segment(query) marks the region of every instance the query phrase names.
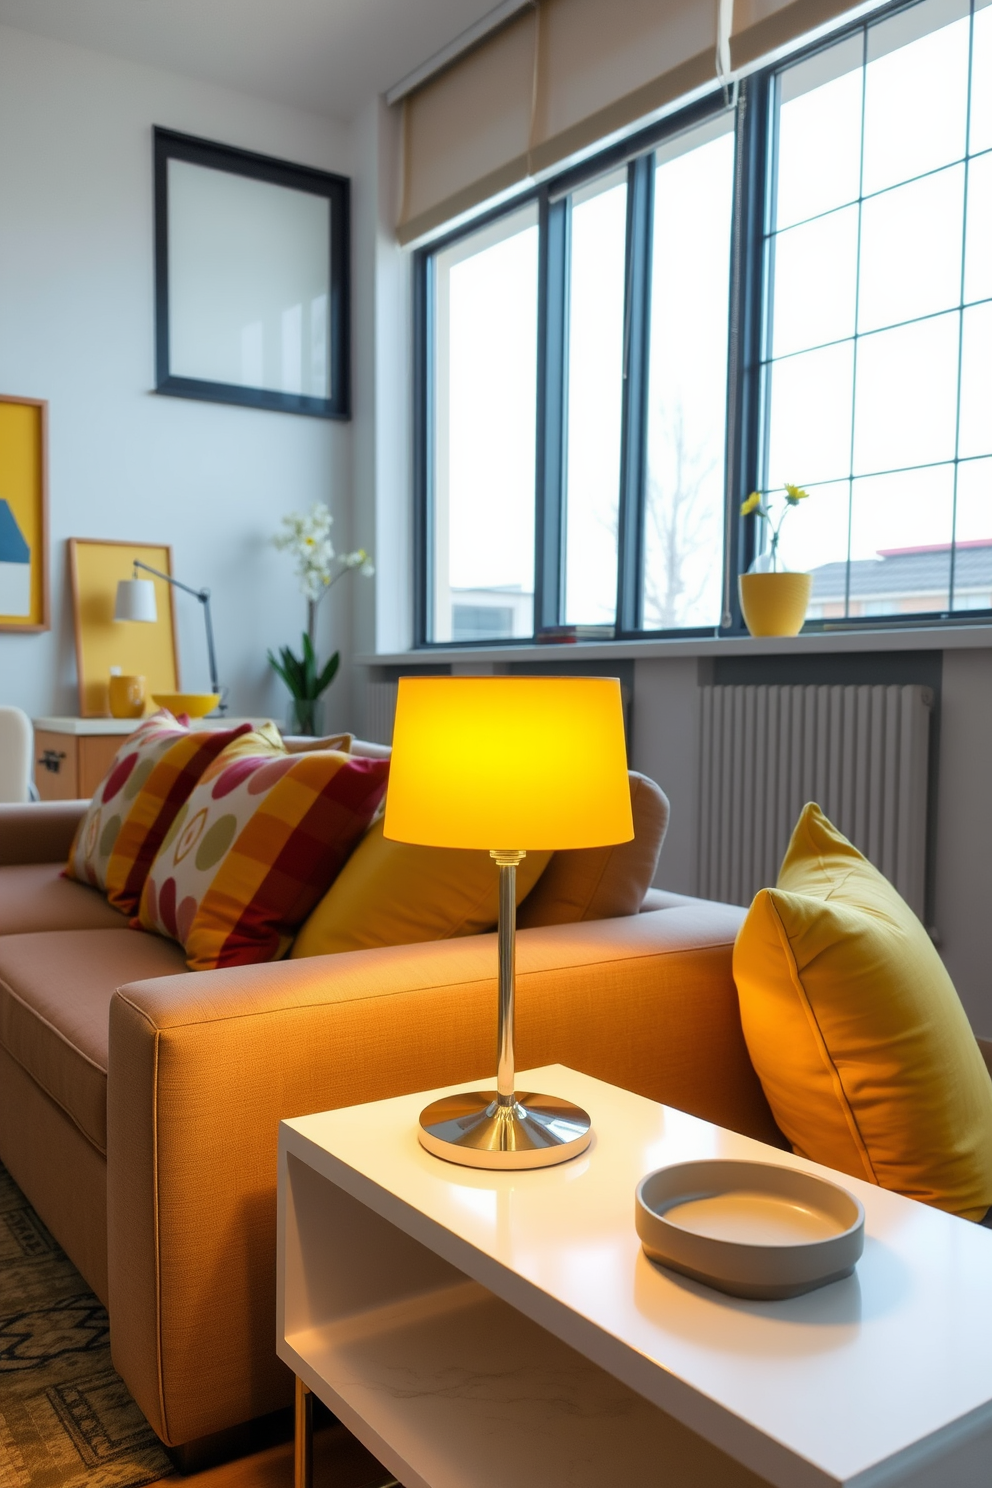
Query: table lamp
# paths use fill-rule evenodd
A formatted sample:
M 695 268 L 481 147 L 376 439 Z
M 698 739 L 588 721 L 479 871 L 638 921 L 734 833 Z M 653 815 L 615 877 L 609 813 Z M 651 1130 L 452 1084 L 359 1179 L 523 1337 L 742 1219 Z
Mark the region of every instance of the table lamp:
M 227 705 L 218 680 L 210 603 L 210 590 L 206 588 L 195 589 L 135 558 L 132 578 L 118 581 L 116 594 L 114 620 L 154 624 L 157 619 L 157 608 L 154 583 L 138 578 L 137 573 L 139 569 L 154 575 L 175 588 L 194 596 L 202 604 L 204 613 L 211 691 L 222 698 L 217 711 L 223 715 Z
M 537 1168 L 567 1160 L 587 1148 L 591 1137 L 591 1120 L 583 1110 L 555 1096 L 516 1092 L 514 1059 L 515 871 L 527 850 L 574 849 L 618 843 L 633 838 L 620 685 L 617 679 L 580 677 L 432 677 L 404 677 L 399 683 L 384 831 L 389 839 L 438 847 L 488 849 L 499 869 L 497 1089 L 450 1096 L 431 1104 L 421 1113 L 418 1137 L 427 1150 L 450 1161 L 478 1168 Z

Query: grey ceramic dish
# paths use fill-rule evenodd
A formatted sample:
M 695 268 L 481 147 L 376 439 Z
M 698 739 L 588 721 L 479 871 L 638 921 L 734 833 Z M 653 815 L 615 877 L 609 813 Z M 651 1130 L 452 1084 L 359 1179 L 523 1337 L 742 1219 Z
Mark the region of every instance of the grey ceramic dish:
M 636 1187 L 635 1224 L 645 1252 L 652 1260 L 734 1296 L 768 1299 L 794 1297 L 850 1275 L 863 1251 L 865 1213 L 859 1201 L 846 1190 L 819 1177 L 786 1166 L 731 1160 L 708 1160 L 676 1164 L 650 1173 Z M 760 1232 L 762 1216 L 782 1215 L 781 1233 L 788 1237 L 790 1229 L 803 1229 L 788 1222 L 797 1214 L 818 1237 L 758 1242 L 728 1238 L 734 1227 L 723 1214 L 721 1239 L 698 1231 L 706 1225 L 707 1201 L 713 1199 L 713 1209 L 737 1206 L 746 1222 L 749 1202 L 754 1207 Z M 684 1223 L 677 1222 L 679 1206 L 696 1205 L 695 1209 L 682 1211 Z

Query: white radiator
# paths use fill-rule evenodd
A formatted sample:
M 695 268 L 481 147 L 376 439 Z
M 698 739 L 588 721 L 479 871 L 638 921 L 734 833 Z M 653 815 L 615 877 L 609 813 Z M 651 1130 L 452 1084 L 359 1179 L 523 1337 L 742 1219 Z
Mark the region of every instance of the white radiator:
M 394 681 L 390 682 L 369 681 L 366 688 L 364 736 L 370 741 L 386 745 L 391 745 L 397 699 L 398 683 Z
M 889 880 L 922 920 L 924 913 L 929 732 L 933 693 L 923 686 L 714 686 L 701 687 L 698 891 L 702 897 L 747 905 L 761 887 L 773 885 L 792 831 L 804 804 L 812 800 Z

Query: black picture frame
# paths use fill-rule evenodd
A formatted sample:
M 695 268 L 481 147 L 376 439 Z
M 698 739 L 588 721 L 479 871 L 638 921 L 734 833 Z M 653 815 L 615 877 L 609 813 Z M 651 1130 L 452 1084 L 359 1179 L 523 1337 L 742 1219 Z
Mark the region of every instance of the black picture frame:
M 154 125 L 155 388 L 158 394 L 341 420 L 350 419 L 350 180 L 346 177 L 212 142 Z M 324 398 L 172 374 L 170 366 L 170 308 L 168 160 L 179 160 L 212 170 L 234 174 L 326 198 L 330 204 L 330 256 L 327 286 L 329 314 L 328 366 L 330 397 Z

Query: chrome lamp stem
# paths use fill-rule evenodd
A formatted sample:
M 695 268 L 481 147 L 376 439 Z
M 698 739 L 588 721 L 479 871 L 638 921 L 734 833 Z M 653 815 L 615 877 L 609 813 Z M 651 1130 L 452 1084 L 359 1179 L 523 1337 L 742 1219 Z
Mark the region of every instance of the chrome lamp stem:
M 512 1106 L 515 1090 L 514 1034 L 515 990 L 516 870 L 524 852 L 504 853 L 495 851 L 490 854 L 497 862 L 499 871 L 498 930 L 498 996 L 497 1096 L 500 1107 Z
M 451 1162 L 478 1168 L 520 1169 L 550 1166 L 572 1158 L 586 1149 L 591 1139 L 591 1120 L 584 1110 L 558 1097 L 515 1092 L 515 972 L 516 870 L 526 853 L 521 850 L 493 850 L 490 855 L 498 865 L 499 881 L 497 946 L 498 958 L 497 1078 L 495 1091 L 474 1091 L 442 1098 L 420 1113 L 419 1140 L 430 1153 Z

